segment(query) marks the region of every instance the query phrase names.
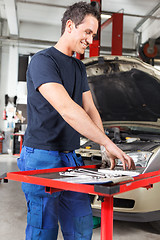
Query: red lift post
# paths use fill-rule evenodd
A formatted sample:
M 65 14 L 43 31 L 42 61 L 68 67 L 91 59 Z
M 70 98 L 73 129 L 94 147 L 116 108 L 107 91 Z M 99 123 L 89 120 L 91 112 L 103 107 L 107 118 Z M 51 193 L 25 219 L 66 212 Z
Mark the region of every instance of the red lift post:
M 114 13 L 111 18 L 110 18 L 104 22 L 101 26 L 101 30 L 103 29 L 111 23 L 112 23 L 112 46 L 111 55 L 116 55 L 120 56 L 122 55 L 122 51 L 123 35 L 123 13 Z
M 82 54 L 76 53 L 76 58 L 80 60 L 84 59 L 84 54 Z
M 90 52 L 89 56 L 92 57 L 101 55 L 100 54 L 100 43 L 101 27 L 101 21 L 99 21 L 99 26 L 98 31 L 96 36 L 93 40 L 93 42 L 94 43 L 90 44 L 89 48 Z M 91 0 L 91 4 L 96 6 L 95 7 L 100 13 L 101 11 L 101 0 Z

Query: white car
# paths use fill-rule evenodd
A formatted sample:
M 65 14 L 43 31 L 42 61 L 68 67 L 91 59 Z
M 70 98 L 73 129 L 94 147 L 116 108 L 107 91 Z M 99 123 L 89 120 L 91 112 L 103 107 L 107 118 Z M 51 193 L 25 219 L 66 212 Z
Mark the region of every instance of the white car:
M 160 93 L 160 71 L 156 70 L 153 66 L 149 65 L 134 57 L 114 56 L 102 56 L 100 57 L 95 57 L 83 60 L 86 67 L 89 85 L 92 93 L 95 104 L 101 116 L 104 126 L 105 132 L 112 141 L 120 148 L 128 154 L 131 155 L 137 167 L 140 166 L 146 168 L 149 164 L 154 165 L 155 170 L 160 170 Z M 151 222 L 160 229 L 160 183 L 155 183 L 151 189 L 141 188 L 118 195 L 114 197 L 114 219 L 126 221 L 147 222 Z M 101 156 L 99 146 L 91 141 L 82 137 L 81 140 L 81 148 L 77 151 L 86 159 L 91 159 L 93 164 L 101 161 Z M 93 215 L 96 216 L 100 216 L 101 205 L 100 201 L 97 201 L 97 196 L 91 196 L 92 201 Z M 120 161 L 116 163 L 120 166 Z M 156 157 L 156 166 L 154 160 Z

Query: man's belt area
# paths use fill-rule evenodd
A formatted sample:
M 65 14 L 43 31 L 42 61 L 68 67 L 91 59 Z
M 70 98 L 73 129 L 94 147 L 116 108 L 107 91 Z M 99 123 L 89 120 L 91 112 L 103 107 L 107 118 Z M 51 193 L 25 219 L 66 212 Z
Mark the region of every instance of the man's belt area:
M 69 153 L 74 151 L 59 151 L 63 153 Z

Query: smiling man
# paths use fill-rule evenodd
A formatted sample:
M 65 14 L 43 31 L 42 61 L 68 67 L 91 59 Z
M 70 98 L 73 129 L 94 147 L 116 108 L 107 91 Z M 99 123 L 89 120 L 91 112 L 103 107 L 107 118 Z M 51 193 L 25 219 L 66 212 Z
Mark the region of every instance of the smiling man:
M 72 56 L 74 51 L 75 52 L 82 54 L 83 54 L 85 50 L 89 45 L 90 44 L 92 44 L 94 36 L 96 36 L 97 31 L 98 27 L 98 19 L 94 16 L 90 14 L 88 15 L 86 15 L 82 21 L 82 22 L 77 25 L 73 20 L 69 19 L 68 20 L 66 23 L 66 27 L 61 37 L 55 47 L 56 48 L 64 53 L 69 56 Z
M 105 134 L 103 128 L 101 119 L 95 106 L 88 86 L 85 68 L 82 62 L 72 56 L 74 52 L 83 54 L 88 45 L 92 43 L 93 39 L 97 32 L 98 26 L 98 22 L 100 18 L 99 14 L 91 5 L 84 2 L 79 2 L 69 7 L 64 14 L 62 21 L 62 34 L 59 40 L 55 46 L 36 53 L 32 58 L 28 68 L 27 75 L 28 101 L 27 103 L 28 111 L 28 123 L 24 138 L 24 145 L 20 157 L 17 161 L 18 167 L 22 170 L 29 170 L 49 168 L 77 166 L 82 166 L 83 162 L 81 157 L 77 157 L 74 150 L 80 148 L 80 134 L 103 146 L 111 162 L 111 168 L 114 168 L 116 157 L 122 160 L 125 169 L 126 164 L 130 168 L 134 168 L 134 164 L 131 158 L 118 148 Z M 44 187 L 25 183 L 22 183 L 22 188 L 25 194 L 28 210 L 27 217 L 26 240 L 47 240 L 56 240 L 58 233 L 58 220 L 60 223 L 62 232 L 65 240 L 90 240 L 92 237 L 92 213 L 89 196 L 86 194 L 64 191 L 50 195 L 45 192 Z

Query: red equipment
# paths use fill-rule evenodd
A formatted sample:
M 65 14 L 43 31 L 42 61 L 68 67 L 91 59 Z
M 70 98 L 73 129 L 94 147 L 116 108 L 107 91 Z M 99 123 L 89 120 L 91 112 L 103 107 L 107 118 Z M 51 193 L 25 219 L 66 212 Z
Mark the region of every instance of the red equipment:
M 7 116 L 6 109 L 4 107 L 3 114 L 3 120 L 7 120 Z
M 121 56 L 122 54 L 123 35 L 123 13 L 114 13 L 111 18 L 110 18 L 104 22 L 101 26 L 101 30 L 102 29 L 107 26 L 111 23 L 112 23 L 112 46 L 111 55 L 116 55 Z
M 99 22 L 99 26 L 98 31 L 96 36 L 93 40 L 93 41 L 92 45 L 91 43 L 89 47 L 90 51 L 90 55 L 89 55 L 90 57 L 99 56 L 100 52 L 100 37 L 101 33 L 100 32 L 101 22 Z M 91 4 L 94 6 L 95 4 L 95 8 L 100 12 L 101 12 L 101 0 L 91 0 Z
M 57 176 L 59 176 L 59 172 L 68 170 L 68 168 L 57 168 L 53 169 L 49 169 L 37 170 L 17 172 L 12 172 L 5 174 L 7 175 L 0 177 L 7 181 L 8 179 L 12 180 L 46 186 L 46 192 L 51 193 L 56 191 L 67 190 L 92 194 L 102 196 L 101 215 L 101 240 L 113 240 L 113 196 L 118 194 L 142 187 L 150 188 L 155 183 L 160 181 L 160 170 L 158 171 L 142 174 L 138 176 L 134 177 L 134 180 L 127 181 L 116 184 L 111 183 L 99 184 L 85 184 L 71 183 L 57 180 Z M 89 165 L 81 167 L 82 168 L 96 169 L 100 167 L 100 165 Z M 78 167 L 72 167 L 74 169 Z

